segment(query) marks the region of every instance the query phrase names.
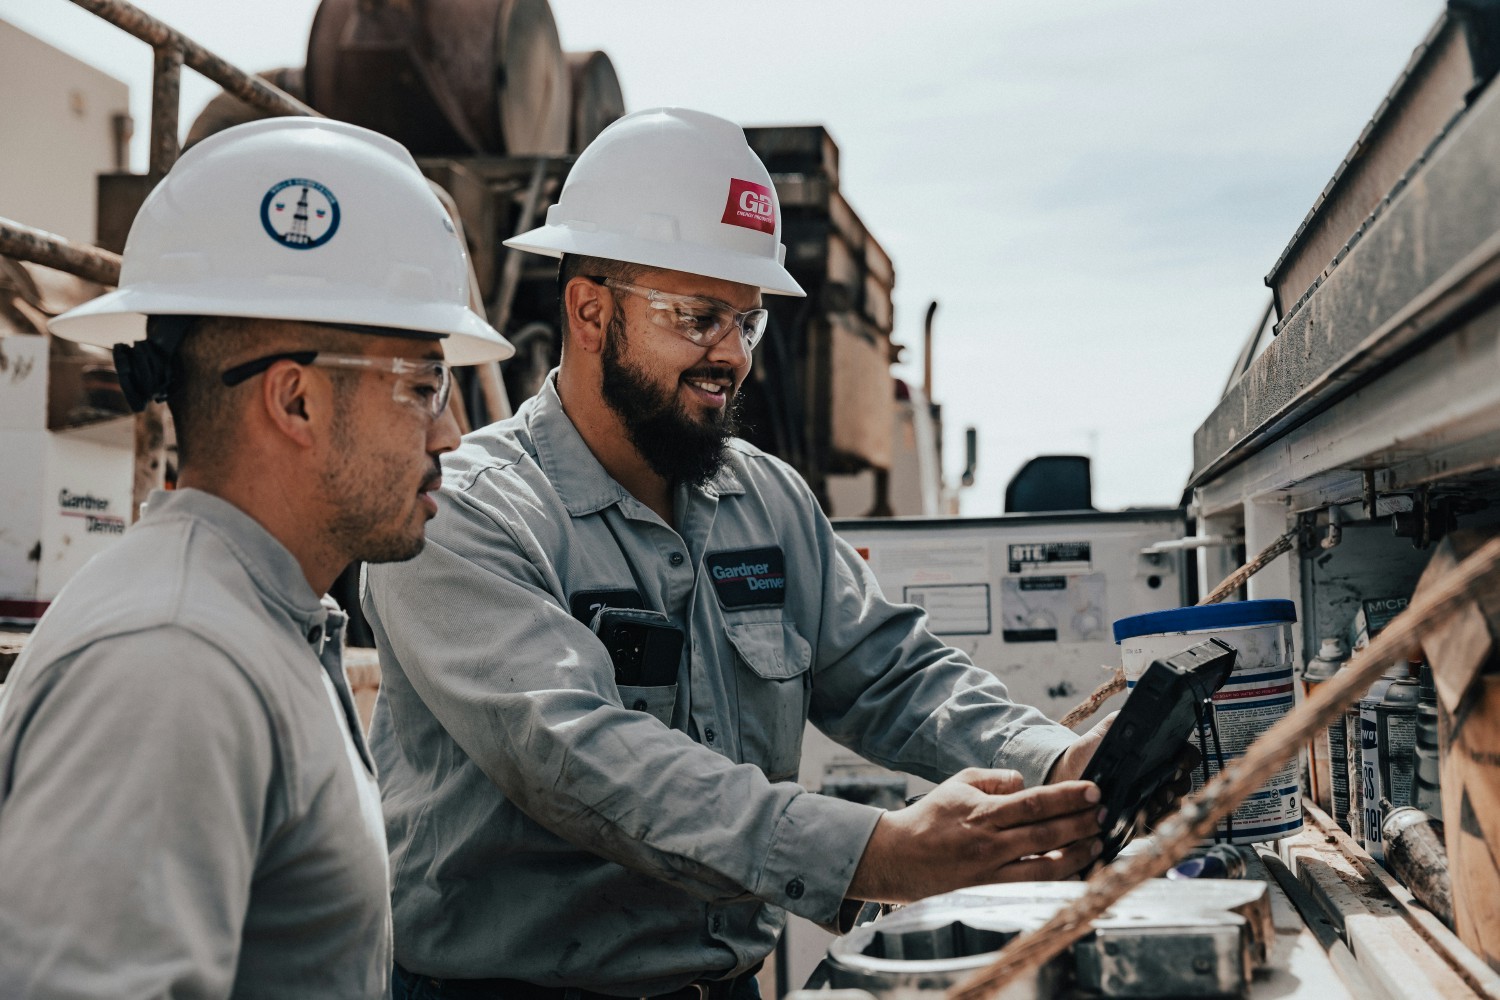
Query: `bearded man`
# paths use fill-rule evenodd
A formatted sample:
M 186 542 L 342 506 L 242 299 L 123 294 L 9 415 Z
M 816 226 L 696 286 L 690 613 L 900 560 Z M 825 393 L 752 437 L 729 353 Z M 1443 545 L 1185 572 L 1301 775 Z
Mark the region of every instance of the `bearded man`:
M 789 466 L 734 437 L 735 398 L 768 321 L 761 294 L 803 294 L 781 263 L 780 219 L 769 175 L 733 123 L 698 112 L 660 108 L 615 122 L 582 154 L 545 226 L 509 241 L 521 249 L 559 256 L 564 344 L 560 367 L 514 417 L 477 431 L 444 460 L 445 480 L 426 550 L 409 564 L 369 567 L 364 598 L 381 656 L 384 685 L 372 728 L 392 859 L 397 995 L 569 999 L 592 996 L 756 997 L 754 971 L 772 949 L 789 912 L 831 924 L 847 898 L 905 901 L 976 883 L 1069 877 L 1099 853 L 1098 788 L 1077 779 L 1095 744 L 1008 700 L 1003 684 L 927 632 L 921 609 L 887 603 L 859 555 L 836 536 L 806 485 Z M 795 783 L 806 721 L 873 761 L 943 783 L 916 804 L 894 812 L 808 793 Z

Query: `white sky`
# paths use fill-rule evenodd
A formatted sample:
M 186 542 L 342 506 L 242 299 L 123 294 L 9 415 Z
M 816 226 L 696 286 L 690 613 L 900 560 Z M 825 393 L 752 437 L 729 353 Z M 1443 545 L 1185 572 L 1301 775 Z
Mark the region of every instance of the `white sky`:
M 823 122 L 840 145 L 841 188 L 896 264 L 896 340 L 910 346 L 900 374 L 919 383 L 922 315 L 928 300 L 937 298 L 935 396 L 945 409 L 948 478 L 957 480 L 965 424 L 980 427 L 979 480 L 963 501 L 966 515 L 999 513 L 1005 482 L 1027 458 L 1044 453 L 1092 453 L 1096 506 L 1176 504 L 1190 471 L 1192 433 L 1211 411 L 1238 350 L 1268 299 L 1263 277 L 1443 7 L 1440 0 L 1021 0 L 897 2 L 893 0 L 785 0 L 734 4 L 697 0 L 551 0 L 565 50 L 607 50 L 631 110 L 666 104 L 696 107 L 748 124 Z M 247 71 L 302 64 L 316 0 L 140 0 L 139 6 Z M 137 126 L 134 168 L 144 169 L 150 93 L 150 48 L 64 0 L 0 0 L 1 18 L 129 83 Z M 184 75 L 183 130 L 218 88 L 189 71 Z

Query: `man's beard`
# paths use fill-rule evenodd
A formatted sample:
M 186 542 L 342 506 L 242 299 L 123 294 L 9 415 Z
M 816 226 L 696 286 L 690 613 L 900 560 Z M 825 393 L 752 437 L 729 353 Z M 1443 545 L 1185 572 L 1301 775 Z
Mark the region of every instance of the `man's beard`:
M 737 391 L 731 396 L 723 410 L 698 420 L 691 417 L 676 394 L 675 386 L 670 389 L 659 388 L 646 374 L 623 359 L 621 351 L 626 341 L 625 323 L 617 310 L 610 323 L 602 355 L 602 394 L 608 406 L 622 419 L 632 445 L 655 473 L 670 482 L 697 487 L 705 484 L 721 470 L 726 456 L 725 444 L 738 430 L 739 402 Z M 687 377 L 720 378 L 730 373 L 721 366 L 700 368 L 688 373 Z

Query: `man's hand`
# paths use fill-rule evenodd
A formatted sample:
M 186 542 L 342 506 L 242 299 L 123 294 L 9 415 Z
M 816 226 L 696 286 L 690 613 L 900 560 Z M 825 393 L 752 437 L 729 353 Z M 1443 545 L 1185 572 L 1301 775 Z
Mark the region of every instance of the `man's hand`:
M 1088 865 L 1101 850 L 1099 789 L 1090 782 L 1069 781 L 1026 789 L 1019 773 L 1007 770 L 967 768 L 906 808 L 886 813 L 877 824 L 848 890 L 849 897 L 882 902 L 908 902 L 946 891 L 997 882 L 1055 880 L 1070 877 Z
M 1161 819 L 1177 810 L 1181 800 L 1191 789 L 1192 772 L 1200 763 L 1201 755 L 1192 743 L 1185 743 L 1176 760 L 1176 767 L 1172 779 L 1154 795 L 1146 808 L 1145 827 L 1150 830 Z M 1047 779 L 1049 783 L 1078 780 L 1119 712 L 1112 712 L 1069 747 L 1054 763 Z

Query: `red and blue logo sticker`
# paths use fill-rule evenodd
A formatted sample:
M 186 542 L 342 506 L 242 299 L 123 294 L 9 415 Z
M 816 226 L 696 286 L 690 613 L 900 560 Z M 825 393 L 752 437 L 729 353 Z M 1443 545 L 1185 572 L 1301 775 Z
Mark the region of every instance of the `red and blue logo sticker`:
M 264 229 L 273 240 L 289 248 L 301 250 L 313 249 L 327 243 L 337 232 L 341 215 L 338 200 L 326 186 L 307 178 L 290 178 L 280 182 L 267 191 L 261 203 L 260 216 Z

